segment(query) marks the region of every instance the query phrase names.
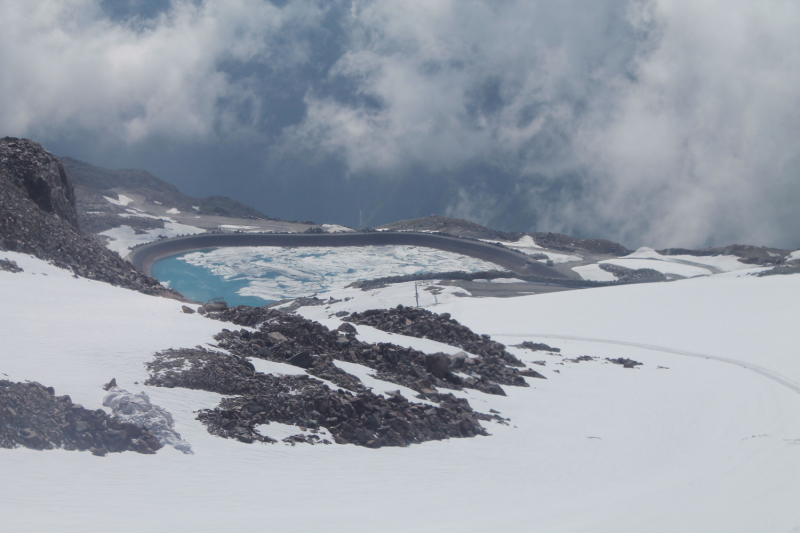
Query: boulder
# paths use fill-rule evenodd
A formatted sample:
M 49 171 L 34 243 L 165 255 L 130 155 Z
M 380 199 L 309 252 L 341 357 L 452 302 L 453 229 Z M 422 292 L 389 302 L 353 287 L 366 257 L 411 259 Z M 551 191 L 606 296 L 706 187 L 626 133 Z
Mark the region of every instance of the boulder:
M 287 363 L 303 368 L 311 368 L 314 364 L 314 357 L 307 352 L 301 352 L 288 359 Z
M 357 330 L 356 329 L 352 324 L 345 322 L 344 321 L 336 330 L 346 334 L 357 334 Z

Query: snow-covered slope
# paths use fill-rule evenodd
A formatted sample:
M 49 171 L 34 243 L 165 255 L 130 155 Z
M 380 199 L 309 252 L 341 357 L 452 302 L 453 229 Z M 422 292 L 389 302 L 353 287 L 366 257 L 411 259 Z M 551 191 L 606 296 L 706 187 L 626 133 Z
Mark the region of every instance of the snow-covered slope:
M 199 391 L 145 387 L 145 365 L 155 351 L 213 343 L 212 335 L 228 325 L 181 312 L 181 303 L 82 279 L 24 255 L 0 252 L 23 267 L 24 273 L 0 272 L 2 342 L 0 368 L 4 379 L 39 381 L 91 409 L 102 408 L 103 384 L 115 377 L 119 386 L 132 392 L 146 391 L 152 401 L 172 413 L 182 438 L 191 444 L 194 456 L 167 447 L 154 455 L 124 453 L 98 458 L 88 453 L 0 449 L 0 512 L 7 531 L 221 531 L 267 529 L 273 531 L 475 531 L 712 532 L 793 531 L 800 526 L 800 395 L 792 386 L 800 382 L 800 335 L 798 331 L 800 276 L 740 277 L 721 275 L 668 283 L 583 290 L 506 299 L 465 299 L 446 291 L 421 302 L 436 312 L 446 312 L 475 331 L 510 345 L 529 339 L 562 348 L 562 356 L 509 348 L 526 362 L 544 359 L 546 380 L 529 379 L 530 388 L 506 387 L 507 397 L 461 392 L 479 412 L 494 409 L 510 420 L 508 426 L 484 422 L 491 436 L 374 450 L 348 445 L 331 446 L 246 444 L 211 436 L 195 418 L 194 410 L 216 406 L 220 395 Z M 330 294 L 354 299 L 324 307 L 300 308 L 304 315 L 336 326 L 335 312 L 413 304 L 413 283 L 366 292 L 347 288 Z M 359 326 L 365 340 L 387 340 L 434 352 L 442 346 L 424 339 L 407 339 Z M 635 370 L 608 363 L 604 358 L 629 357 L 645 363 Z M 565 361 L 582 354 L 600 358 L 576 363 Z M 260 366 L 263 370 L 282 371 L 284 366 Z

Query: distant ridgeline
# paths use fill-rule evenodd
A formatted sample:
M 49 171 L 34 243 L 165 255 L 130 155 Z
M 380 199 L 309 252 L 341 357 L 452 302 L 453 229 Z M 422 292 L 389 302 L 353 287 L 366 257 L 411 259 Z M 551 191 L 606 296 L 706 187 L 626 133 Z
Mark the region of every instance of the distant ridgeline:
M 260 212 L 233 199 L 221 196 L 211 196 L 203 198 L 194 198 L 183 194 L 174 186 L 143 170 L 131 169 L 112 170 L 99 167 L 67 157 L 62 157 L 61 160 L 79 193 L 90 195 L 104 195 L 115 196 L 114 189 L 123 189 L 132 193 L 140 194 L 150 201 L 154 201 L 190 212 L 196 207 L 197 214 L 225 216 L 239 218 L 254 218 L 275 220 Z

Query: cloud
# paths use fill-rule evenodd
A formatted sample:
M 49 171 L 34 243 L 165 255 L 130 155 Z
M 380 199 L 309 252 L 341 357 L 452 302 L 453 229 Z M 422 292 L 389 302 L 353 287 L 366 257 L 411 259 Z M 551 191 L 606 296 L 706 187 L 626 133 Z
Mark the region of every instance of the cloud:
M 53 136 L 55 132 L 84 131 L 129 143 L 156 136 L 185 141 L 200 140 L 219 132 L 232 133 L 252 127 L 258 122 L 263 101 L 256 86 L 246 77 L 236 80 L 227 69 L 232 65 L 266 65 L 277 71 L 305 61 L 307 50 L 302 39 L 289 43 L 283 42 L 287 30 L 298 35 L 302 28 L 317 21 L 323 11 L 311 3 L 294 2 L 282 8 L 260 0 L 207 0 L 203 2 L 176 0 L 154 17 L 111 18 L 98 0 L 46 0 L 39 2 L 9 0 L 0 4 L 0 64 L 3 70 L 0 93 L 0 121 L 10 133 Z
M 0 118 L 4 133 L 134 148 L 157 146 L 160 153 L 202 153 L 207 162 L 211 145 L 247 140 L 214 164 L 195 165 L 195 169 L 236 167 L 240 190 L 248 190 L 247 180 L 279 180 L 282 193 L 310 198 L 296 205 L 322 203 L 343 222 L 363 208 L 373 225 L 406 209 L 461 215 L 505 229 L 555 231 L 616 239 L 630 246 L 696 246 L 740 241 L 795 247 L 800 243 L 800 144 L 800 4 L 792 0 L 566 0 L 555 2 L 524 0 L 285 0 L 131 0 L 112 11 L 102 0 L 6 0 L 0 4 Z M 335 204 L 310 196 L 329 187 L 345 190 Z M 371 191 L 392 191 L 391 207 L 367 198 Z M 244 162 L 243 145 L 252 152 Z
M 513 173 L 517 183 L 516 194 L 528 195 L 527 218 L 541 228 L 604 235 L 632 244 L 701 245 L 736 239 L 787 244 L 800 242 L 800 216 L 794 206 L 800 189 L 797 135 L 800 127 L 800 6 L 794 2 L 656 0 L 649 2 L 587 1 L 545 2 L 439 2 L 386 0 L 354 3 L 349 47 L 330 72 L 331 79 L 346 78 L 360 98 L 344 100 L 309 92 L 307 120 L 289 133 L 291 143 L 310 143 L 342 158 L 353 174 L 391 178 L 407 167 L 423 167 L 434 176 L 462 177 L 461 192 L 449 207 L 449 213 L 483 213 L 480 218 L 499 219 L 485 211 L 501 204 L 485 181 L 471 182 L 470 166 L 493 164 L 500 181 Z

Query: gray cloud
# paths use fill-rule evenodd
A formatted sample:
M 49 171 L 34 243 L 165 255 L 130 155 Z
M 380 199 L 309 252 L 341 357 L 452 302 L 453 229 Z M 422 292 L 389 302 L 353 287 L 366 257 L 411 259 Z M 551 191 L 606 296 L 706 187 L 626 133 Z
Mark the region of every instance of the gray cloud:
M 785 0 L 682 0 L 448 1 L 396 0 L 340 2 L 233 0 L 130 2 L 115 11 L 99 0 L 64 0 L 39 3 L 10 0 L 0 5 L 0 121 L 8 134 L 46 137 L 58 145 L 80 146 L 75 131 L 115 153 L 132 152 L 152 161 L 165 160 L 168 150 L 208 159 L 210 143 L 219 146 L 214 164 L 198 164 L 181 174 L 179 162 L 164 163 L 178 183 L 214 183 L 203 167 L 238 168 L 226 186 L 235 191 L 263 188 L 263 207 L 283 215 L 370 224 L 438 211 L 509 229 L 540 229 L 617 239 L 630 246 L 707 245 L 739 241 L 795 247 L 800 243 L 800 145 L 800 4 Z
M 355 3 L 351 47 L 336 64 L 331 75 L 347 77 L 377 105 L 354 105 L 331 98 L 308 97 L 308 119 L 294 131 L 290 141 L 306 140 L 343 157 L 354 174 L 393 175 L 399 166 L 422 163 L 431 174 L 453 175 L 478 162 L 493 162 L 500 180 L 515 175 L 516 193 L 528 196 L 527 215 L 540 226 L 570 232 L 601 234 L 632 243 L 700 245 L 732 240 L 797 244 L 800 218 L 794 207 L 800 185 L 796 136 L 800 128 L 798 80 L 800 68 L 800 6 L 790 2 L 562 2 L 557 4 L 526 2 L 398 2 Z M 448 211 L 482 220 L 498 218 L 497 207 L 506 204 L 484 183 L 465 181 Z M 499 219 L 519 221 L 518 211 Z

